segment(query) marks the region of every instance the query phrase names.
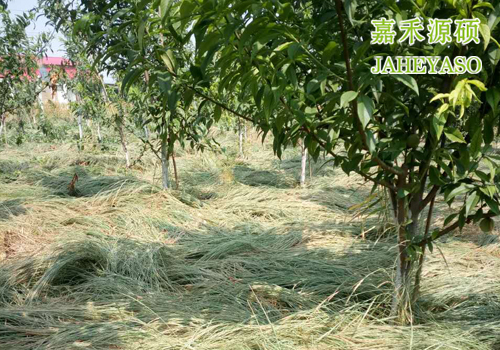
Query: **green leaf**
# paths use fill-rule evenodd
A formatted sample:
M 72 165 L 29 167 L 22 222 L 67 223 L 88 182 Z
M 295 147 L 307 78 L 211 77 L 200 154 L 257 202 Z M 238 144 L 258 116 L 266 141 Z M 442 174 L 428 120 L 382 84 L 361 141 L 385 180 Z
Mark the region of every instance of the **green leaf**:
M 439 186 L 442 186 L 446 184 L 441 178 L 441 175 L 439 171 L 436 167 L 432 166 L 431 166 L 429 170 L 429 179 L 431 184 Z
M 242 34 L 240 38 L 239 44 L 239 48 L 240 54 L 242 54 L 245 47 L 248 47 L 247 43 L 250 39 L 252 35 L 256 34 L 259 30 L 261 31 L 265 26 L 267 22 L 267 18 L 265 17 L 259 17 L 251 22 L 245 29 Z
M 296 73 L 295 68 L 296 67 L 292 64 L 290 64 L 290 65 L 286 71 L 286 75 L 292 86 L 295 88 L 298 86 L 298 82 Z
M 461 184 L 461 185 L 452 190 L 448 195 L 445 195 L 445 201 L 448 201 L 459 195 L 466 193 L 469 191 L 469 187 L 468 189 L 464 184 Z
M 438 94 L 432 98 L 430 102 L 433 102 L 439 99 L 448 98 L 450 94 L 438 93 L 440 94 Z
M 439 140 L 442 134 L 442 132 L 446 123 L 447 117 L 443 114 L 437 114 L 439 115 L 434 115 L 432 118 L 432 131 L 437 140 Z
M 363 128 L 364 129 L 370 121 L 373 114 L 373 112 L 375 108 L 373 100 L 368 97 L 364 95 L 359 95 L 357 99 L 357 106 L 358 116 Z
M 278 52 L 282 51 L 286 49 L 291 45 L 294 43 L 292 42 L 288 42 L 284 43 L 280 45 L 276 48 L 275 47 L 274 51 Z
M 307 84 L 306 89 L 307 94 L 309 94 L 313 93 L 319 89 L 320 87 L 321 81 L 316 78 L 314 78 Z
M 146 21 L 147 20 L 143 19 L 140 24 L 138 30 L 138 37 L 139 49 L 142 51 L 144 47 L 144 37 L 145 31 Z
M 329 62 L 335 52 L 336 49 L 338 45 L 336 42 L 332 41 L 330 41 L 325 48 L 322 55 L 322 62 L 326 64 Z
M 493 10 L 494 10 L 494 8 L 490 3 L 486 2 L 482 2 L 482 3 L 477 4 L 473 6 L 473 9 L 484 7 L 487 7 Z
M 470 149 L 471 153 L 474 158 L 478 156 L 480 149 L 481 151 L 482 141 L 483 143 L 482 129 L 480 128 L 478 128 L 473 137 L 471 143 Z
M 393 74 L 388 76 L 394 78 L 400 82 L 407 86 L 411 89 L 418 95 L 419 95 L 419 90 L 418 85 L 415 79 L 409 75 L 403 74 Z
M 484 197 L 484 199 L 490 210 L 497 215 L 500 215 L 500 209 L 498 203 L 494 200 L 488 197 Z
M 488 20 L 488 25 L 490 29 L 492 32 L 500 21 L 500 2 L 495 8 L 493 12 L 491 12 L 489 17 Z
M 358 92 L 352 91 L 348 91 L 344 93 L 341 95 L 340 105 L 342 108 L 348 105 L 348 103 L 352 101 L 357 98 L 358 94 Z
M 180 16 L 182 20 L 181 25 L 183 29 L 187 24 L 189 22 L 190 18 L 193 14 L 194 9 L 196 8 L 196 4 L 191 0 L 183 0 L 179 10 Z
M 264 94 L 264 111 L 267 118 L 268 118 L 272 115 L 276 102 L 274 93 L 270 88 L 266 87 Z
M 160 15 L 162 19 L 166 16 L 168 9 L 170 5 L 171 0 L 161 0 L 160 7 Z
M 429 241 L 427 245 L 428 245 L 428 248 L 431 254 L 433 253 L 433 245 L 432 241 Z
M 357 1 L 355 0 L 347 0 L 345 1 L 344 2 L 344 8 L 346 13 L 349 20 L 354 27 L 355 24 L 354 19 L 354 15 L 356 11 L 357 5 Z
M 172 50 L 168 49 L 165 54 L 162 54 L 161 57 L 167 68 L 170 72 L 175 74 L 177 69 L 177 62 L 173 53 Z
M 484 83 L 478 80 L 468 80 L 467 82 L 468 84 L 472 84 L 479 88 L 482 91 L 486 91 L 488 90 L 484 84 Z
M 367 144 L 369 152 L 373 154 L 375 152 L 376 148 L 376 141 L 373 133 L 369 130 L 366 131 L 367 139 Z
M 480 198 L 481 197 L 477 195 L 477 192 L 472 192 L 468 197 L 466 201 L 466 206 L 465 215 L 468 216 L 472 209 L 475 208 Z
M 218 122 L 219 121 L 222 114 L 222 109 L 218 104 L 214 109 L 214 118 L 215 122 Z
M 138 77 L 142 74 L 143 70 L 142 68 L 137 68 L 129 71 L 125 76 L 122 82 L 122 93 L 127 92 L 131 85 L 136 81 Z
M 192 75 L 196 82 L 203 80 L 203 72 L 202 72 L 200 67 L 195 65 L 191 65 L 190 67 L 190 71 Z
M 298 43 L 294 43 L 289 46 L 287 51 L 288 53 L 288 55 L 291 60 L 296 60 L 294 59 L 298 56 L 297 55 L 301 49 L 300 45 Z
M 445 131 L 445 135 L 450 141 L 455 142 L 462 143 L 466 143 L 464 138 L 462 134 L 458 129 L 454 128 L 447 128 Z
M 445 218 L 443 226 L 445 227 L 449 225 L 452 221 L 452 220 L 458 216 L 458 213 L 454 213 L 446 217 L 446 220 Z
M 438 115 L 441 115 L 447 111 L 448 111 L 449 107 L 449 104 L 447 103 L 443 103 L 439 109 L 438 111 Z
M 498 106 L 500 102 L 500 89 L 498 88 L 492 88 L 487 91 L 486 95 L 486 99 L 488 103 L 494 112 L 494 114 L 496 114 Z

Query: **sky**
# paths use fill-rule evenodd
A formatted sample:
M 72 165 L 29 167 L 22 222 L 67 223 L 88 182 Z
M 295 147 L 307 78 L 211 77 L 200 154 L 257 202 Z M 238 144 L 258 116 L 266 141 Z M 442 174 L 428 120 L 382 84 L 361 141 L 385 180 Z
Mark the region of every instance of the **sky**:
M 8 2 L 8 9 L 12 15 L 19 15 L 36 7 L 38 0 L 12 0 Z M 28 35 L 35 36 L 43 32 L 49 33 L 54 33 L 55 31 L 53 27 L 46 24 L 48 20 L 45 16 L 40 16 L 34 24 L 27 28 Z M 61 35 L 55 33 L 54 38 L 47 53 L 47 56 L 52 57 L 63 57 L 65 54 L 65 49 L 61 39 Z M 107 74 L 103 73 L 105 83 L 115 83 L 114 79 Z
M 21 15 L 23 12 L 28 11 L 36 7 L 37 3 L 37 0 L 12 0 L 8 2 L 8 8 L 13 15 Z M 35 36 L 42 32 L 50 33 L 54 32 L 54 28 L 50 26 L 46 25 L 47 19 L 43 16 L 37 19 L 35 24 L 30 26 L 27 31 L 30 36 Z M 48 56 L 64 56 L 65 51 L 62 43 L 60 39 L 60 35 L 56 34 L 54 39 L 51 43 L 51 47 L 47 53 Z

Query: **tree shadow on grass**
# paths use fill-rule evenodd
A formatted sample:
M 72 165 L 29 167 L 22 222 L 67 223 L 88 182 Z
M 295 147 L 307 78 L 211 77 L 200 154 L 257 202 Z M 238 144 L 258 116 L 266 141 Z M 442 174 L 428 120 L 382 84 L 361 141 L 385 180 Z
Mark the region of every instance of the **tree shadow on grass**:
M 0 160 L 0 182 L 9 183 L 16 181 L 23 172 L 29 169 L 29 164 L 25 162 L 24 163 L 8 160 Z
M 233 168 L 233 172 L 235 180 L 241 183 L 249 186 L 260 187 L 270 187 L 284 189 L 288 188 L 292 188 L 296 186 L 295 180 L 283 172 L 267 170 L 257 170 L 245 165 L 238 165 Z
M 300 155 L 279 160 L 278 159 L 273 160 L 273 166 L 285 172 L 289 177 L 294 178 L 297 182 L 300 180 L 301 164 L 302 159 Z M 312 170 L 313 178 L 325 176 L 335 176 L 334 171 L 331 160 L 331 158 L 325 159 L 318 159 L 315 163 L 310 157 L 307 162 L 306 169 L 306 177 L 309 178 L 310 174 L 310 170 Z M 311 166 L 310 168 L 309 162 L 311 162 Z
M 26 214 L 27 210 L 22 205 L 22 201 L 19 199 L 13 199 L 11 200 L 7 200 L 0 202 L 0 221 L 4 221 L 9 219 L 9 218 L 17 216 Z
M 74 166 L 56 173 L 39 171 L 33 172 L 28 175 L 28 179 L 35 184 L 44 187 L 50 191 L 52 195 L 63 197 L 73 196 L 78 197 L 90 197 L 121 189 L 127 189 L 136 186 L 147 185 L 147 183 L 132 176 L 94 176 L 85 169 L 79 166 Z M 75 175 L 79 178 L 75 183 L 75 191 L 71 191 L 69 187 L 73 180 Z
M 139 338 L 145 335 L 141 325 L 177 327 L 181 329 L 196 324 L 214 325 L 218 327 L 269 324 L 278 324 L 291 315 L 314 309 L 323 302 L 322 310 L 335 318 L 347 304 L 365 303 L 366 310 L 375 297 L 378 306 L 387 302 L 390 289 L 389 274 L 394 258 L 387 252 L 389 246 L 369 244 L 340 244 L 332 250 L 308 245 L 310 237 L 297 230 L 283 234 L 262 228 L 258 234 L 248 234 L 244 227 L 234 230 L 218 227 L 205 226 L 199 232 L 188 232 L 170 227 L 165 230 L 165 242 L 147 242 L 101 235 L 87 236 L 55 247 L 50 254 L 0 268 L 0 323 L 8 326 L 8 331 L 0 333 L 0 343 L 10 342 L 17 349 L 30 349 L 43 343 L 45 347 L 71 348 L 76 342 L 90 342 L 94 348 L 119 347 L 133 333 Z
M 301 196 L 301 199 L 304 200 L 319 204 L 335 212 L 348 213 L 352 214 L 350 208 L 363 202 L 370 196 L 370 189 L 363 187 L 356 187 L 354 188 L 342 186 L 328 186 L 313 192 L 308 192 Z
M 0 267 L 0 321 L 5 329 L 0 334 L 0 343 L 22 350 L 41 348 L 71 348 L 77 344 L 100 349 L 119 348 L 148 337 L 147 329 L 154 329 L 156 342 L 165 342 L 162 347 L 155 343 L 157 348 L 165 348 L 172 337 L 196 336 L 201 343 L 205 336 L 195 332 L 210 326 L 216 332 L 229 330 L 236 336 L 235 326 L 242 330 L 237 339 L 248 339 L 244 335 L 259 325 L 275 327 L 305 320 L 321 308 L 321 319 L 310 322 L 332 322 L 342 315 L 344 322 L 351 311 L 353 318 L 381 319 L 387 316 L 390 306 L 392 287 L 391 278 L 395 256 L 394 244 L 341 239 L 330 241 L 327 247 L 295 227 L 278 230 L 252 226 L 250 231 L 242 225 L 230 229 L 218 226 L 204 226 L 194 233 L 171 225 L 162 227 L 163 236 L 159 241 L 151 242 L 93 234 L 53 247 L 52 254 Z M 457 321 L 475 326 L 494 319 L 494 307 L 485 319 L 480 312 L 462 318 L 457 308 Z M 424 301 L 427 309 L 434 309 L 437 302 L 429 294 Z M 279 342 L 284 333 L 272 338 Z M 312 329 L 322 326 L 317 323 Z

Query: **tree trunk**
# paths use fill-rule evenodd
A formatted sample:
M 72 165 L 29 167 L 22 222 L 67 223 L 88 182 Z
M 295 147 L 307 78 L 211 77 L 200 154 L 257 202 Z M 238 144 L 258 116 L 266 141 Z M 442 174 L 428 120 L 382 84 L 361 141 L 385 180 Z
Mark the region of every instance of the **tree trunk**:
M 4 129 L 4 116 L 1 116 L 0 119 L 0 138 Z
M 4 137 L 5 144 L 8 144 L 7 134 L 6 119 L 6 115 L 3 115 L 1 119 L 0 134 L 1 135 L 3 129 Z
M 305 146 L 304 140 L 302 140 L 301 145 L 301 168 L 300 181 L 300 185 L 301 187 L 305 187 L 306 176 L 307 156 L 307 150 Z
M 44 107 L 43 103 L 42 94 L 40 93 L 38 97 L 38 101 L 39 107 L 42 113 L 44 113 Z
M 117 117 L 116 120 L 117 128 L 119 133 L 120 139 L 122 146 L 123 151 L 125 155 L 126 163 L 126 167 L 130 169 L 130 159 L 126 141 L 123 129 L 123 125 L 122 122 L 121 117 Z
M 422 246 L 422 251 L 419 257 L 418 263 L 413 290 L 412 297 L 412 303 L 414 304 L 418 299 L 420 295 L 420 290 L 421 278 L 423 269 L 423 265 L 425 261 L 426 246 Z M 430 203 L 429 210 L 427 215 L 426 224 L 424 235 L 424 239 L 428 237 L 433 214 L 434 205 L 435 201 L 435 196 Z
M 411 303 L 411 276 L 412 262 L 409 258 L 408 252 L 409 236 L 415 232 L 408 232 L 409 227 L 413 227 L 414 231 L 418 229 L 417 225 L 406 226 L 408 219 L 407 202 L 405 198 L 399 198 L 395 193 L 391 193 L 391 200 L 396 206 L 395 213 L 398 232 L 398 253 L 396 269 L 395 286 L 391 310 L 391 314 L 395 319 L 396 323 L 404 325 L 412 322 Z M 406 184 L 406 176 L 399 176 L 398 181 L 397 188 L 404 188 Z
M 241 120 L 239 118 L 238 121 L 238 125 L 239 143 L 239 154 L 242 159 L 244 157 L 243 142 L 243 129 L 241 124 Z
M 169 162 L 168 145 L 168 141 L 166 136 L 162 137 L 161 144 L 161 154 L 162 176 L 162 186 L 164 190 L 165 190 L 169 189 L 170 185 L 169 178 Z
M 149 131 L 147 125 L 144 125 L 143 128 L 146 141 L 147 140 L 149 139 Z
M 78 115 L 77 119 L 78 123 L 79 131 L 79 135 L 80 141 L 83 140 L 83 132 L 82 119 L 81 115 Z
M 391 311 L 391 315 L 394 317 L 397 324 L 404 325 L 408 324 L 412 320 L 410 295 L 411 291 L 411 278 L 410 274 L 411 270 L 411 264 L 404 260 L 406 258 L 405 254 L 401 254 L 401 250 L 398 255 L 395 282 L 395 288 Z
M 310 180 L 312 180 L 313 174 L 312 164 L 310 155 L 309 154 L 308 152 L 307 161 L 309 165 L 309 172 Z
M 179 187 L 179 182 L 177 168 L 175 156 L 175 154 L 172 150 L 172 159 L 174 170 L 174 175 L 176 184 L 176 188 L 178 191 Z
M 100 143 L 102 143 L 102 138 L 100 124 L 98 121 L 97 125 L 97 129 L 98 141 Z

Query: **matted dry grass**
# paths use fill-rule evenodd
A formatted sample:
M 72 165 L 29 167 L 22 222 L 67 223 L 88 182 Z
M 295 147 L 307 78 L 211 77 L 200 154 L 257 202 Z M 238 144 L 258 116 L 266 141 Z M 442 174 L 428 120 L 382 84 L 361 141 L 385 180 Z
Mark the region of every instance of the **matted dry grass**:
M 358 178 L 345 176 L 332 168 L 315 166 L 313 178 L 305 190 L 297 187 L 298 153 L 289 149 L 281 162 L 275 160 L 268 148 L 255 143 L 247 143 L 247 159 L 237 159 L 233 139 L 229 137 L 224 141 L 229 150 L 223 154 L 179 152 L 180 191 L 161 192 L 156 185 L 159 176 L 154 157 L 146 156 L 142 164 L 131 170 L 125 170 L 117 147 L 105 153 L 91 149 L 81 152 L 68 145 L 28 145 L 3 149 L 0 154 L 0 246 L 6 242 L 0 269 L 0 348 L 20 350 L 43 349 L 208 349 L 318 349 L 385 349 L 500 349 L 500 262 L 498 235 L 479 235 L 474 227 L 468 227 L 464 236 L 450 238 L 429 257 L 424 273 L 423 291 L 415 325 L 396 328 L 388 316 L 395 256 L 394 244 L 390 239 L 366 240 L 361 230 L 370 228 L 373 222 L 364 225 L 348 208 L 364 200 L 369 191 Z M 81 178 L 77 183 L 78 197 L 69 196 L 65 188 L 75 173 Z M 138 155 L 138 146 L 132 145 L 132 155 Z

